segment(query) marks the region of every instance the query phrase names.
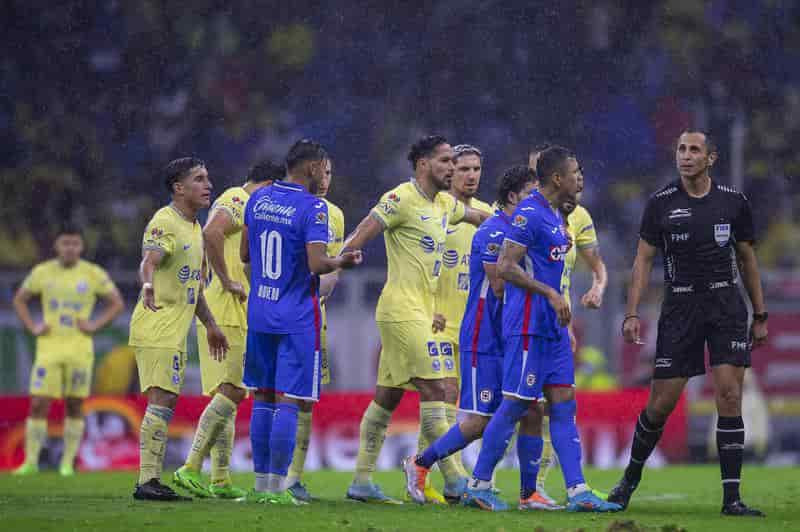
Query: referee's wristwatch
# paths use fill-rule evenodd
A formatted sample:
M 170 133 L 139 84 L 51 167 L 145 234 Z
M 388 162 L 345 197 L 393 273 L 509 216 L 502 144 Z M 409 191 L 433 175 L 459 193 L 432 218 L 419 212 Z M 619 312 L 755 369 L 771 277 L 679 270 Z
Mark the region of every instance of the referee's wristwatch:
M 769 314 L 765 311 L 766 312 L 758 313 L 754 313 L 753 316 L 753 321 L 762 322 L 766 322 L 768 319 Z

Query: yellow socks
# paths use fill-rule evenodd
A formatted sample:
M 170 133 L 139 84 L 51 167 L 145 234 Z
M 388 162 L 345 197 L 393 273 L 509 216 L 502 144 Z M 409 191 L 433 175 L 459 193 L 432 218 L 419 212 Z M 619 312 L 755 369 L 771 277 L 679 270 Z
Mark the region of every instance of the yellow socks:
M 299 411 L 298 415 L 296 437 L 296 443 L 291 464 L 288 473 L 286 485 L 291 486 L 300 480 L 303 474 L 306 457 L 309 446 L 310 440 L 312 420 L 312 412 L 307 412 Z
M 219 485 L 224 485 L 231 484 L 230 471 L 229 473 L 230 460 L 235 440 L 235 433 L 236 411 L 234 411 L 218 434 L 215 441 L 210 450 L 211 464 L 211 483 Z
M 25 463 L 29 464 L 38 465 L 39 461 L 39 456 L 43 445 L 47 437 L 47 419 L 42 419 L 29 417 L 26 422 L 25 441 Z
M 420 429 L 426 441 L 433 442 L 446 433 L 449 429 L 446 416 L 445 402 L 441 401 L 420 401 Z M 452 483 L 457 481 L 463 476 L 457 466 L 453 456 L 451 456 L 437 462 L 441 471 L 447 483 Z
M 457 415 L 458 409 L 455 404 L 445 403 L 445 413 L 448 426 L 448 430 L 457 424 Z M 459 471 L 459 474 L 466 478 L 472 476 L 467 473 L 462 461 L 462 453 L 460 451 L 452 455 L 455 464 Z
M 139 484 L 143 484 L 154 478 L 160 478 L 164 455 L 166 446 L 168 425 L 173 415 L 173 410 L 167 407 L 152 405 L 148 405 L 141 424 L 140 433 L 140 453 Z
M 72 466 L 80 445 L 84 431 L 85 423 L 83 417 L 77 418 L 66 417 L 64 422 L 63 439 L 63 452 L 61 460 L 61 466 L 67 465 Z
M 365 484 L 370 482 L 370 476 L 374 468 L 384 441 L 387 428 L 391 418 L 392 412 L 383 408 L 374 401 L 371 401 L 364 414 L 360 426 L 360 441 L 354 482 L 358 484 Z
M 200 471 L 204 459 L 215 440 L 229 418 L 235 414 L 237 405 L 221 393 L 217 393 L 204 410 L 200 418 L 189 454 L 186 460 L 185 466 L 194 471 Z
M 542 486 L 545 482 L 550 469 L 552 468 L 554 461 L 554 451 L 550 437 L 549 422 L 549 417 L 545 416 L 542 420 L 542 436 L 544 442 L 539 471 L 537 477 L 537 486 Z

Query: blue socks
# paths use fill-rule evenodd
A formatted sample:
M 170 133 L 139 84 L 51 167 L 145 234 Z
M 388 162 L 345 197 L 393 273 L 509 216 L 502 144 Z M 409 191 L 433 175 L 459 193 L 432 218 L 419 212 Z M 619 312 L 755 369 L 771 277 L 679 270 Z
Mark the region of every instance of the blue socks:
M 577 408 L 575 399 L 550 405 L 550 425 L 551 441 L 560 462 L 567 489 L 585 482 L 581 466 L 581 444 L 575 421 Z
M 439 460 L 447 457 L 466 447 L 470 442 L 466 441 L 462 433 L 458 424 L 456 424 L 449 429 L 446 433 L 434 442 L 420 455 L 416 458 L 416 464 L 429 469 Z
M 250 428 L 250 435 L 254 468 L 254 472 L 258 474 L 265 474 L 269 472 L 270 456 L 270 439 L 275 411 L 275 404 L 259 401 L 255 401 L 252 410 Z
M 524 401 L 512 400 L 505 398 L 487 426 L 483 436 L 483 444 L 473 474 L 474 479 L 487 482 L 491 480 L 494 469 L 504 455 L 514 431 L 516 424 L 526 413 L 530 402 Z
M 536 490 L 537 478 L 539 471 L 544 442 L 542 436 L 532 436 L 523 434 L 519 434 L 517 438 L 517 449 L 520 473 L 520 500 L 528 499 Z
M 296 441 L 296 437 L 298 414 L 298 406 L 293 404 L 284 403 L 280 403 L 277 407 L 275 414 L 269 441 L 270 448 L 269 473 L 283 477 L 287 475 L 292 458 Z

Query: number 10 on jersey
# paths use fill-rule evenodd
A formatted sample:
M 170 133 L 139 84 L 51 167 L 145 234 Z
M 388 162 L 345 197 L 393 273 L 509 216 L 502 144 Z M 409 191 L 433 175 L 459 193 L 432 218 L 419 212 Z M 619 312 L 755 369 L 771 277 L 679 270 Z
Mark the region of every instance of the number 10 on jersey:
M 264 230 L 260 235 L 261 252 L 262 262 L 262 276 L 269 279 L 276 280 L 280 278 L 282 273 L 282 235 L 276 230 L 268 231 Z

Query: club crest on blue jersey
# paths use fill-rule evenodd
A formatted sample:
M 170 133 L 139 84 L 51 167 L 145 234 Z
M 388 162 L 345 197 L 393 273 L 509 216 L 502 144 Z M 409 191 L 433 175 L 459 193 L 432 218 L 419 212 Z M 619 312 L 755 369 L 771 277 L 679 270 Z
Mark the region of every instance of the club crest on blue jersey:
M 522 215 L 516 215 L 513 221 L 513 225 L 517 227 L 524 227 L 527 225 L 528 221 L 526 217 Z

